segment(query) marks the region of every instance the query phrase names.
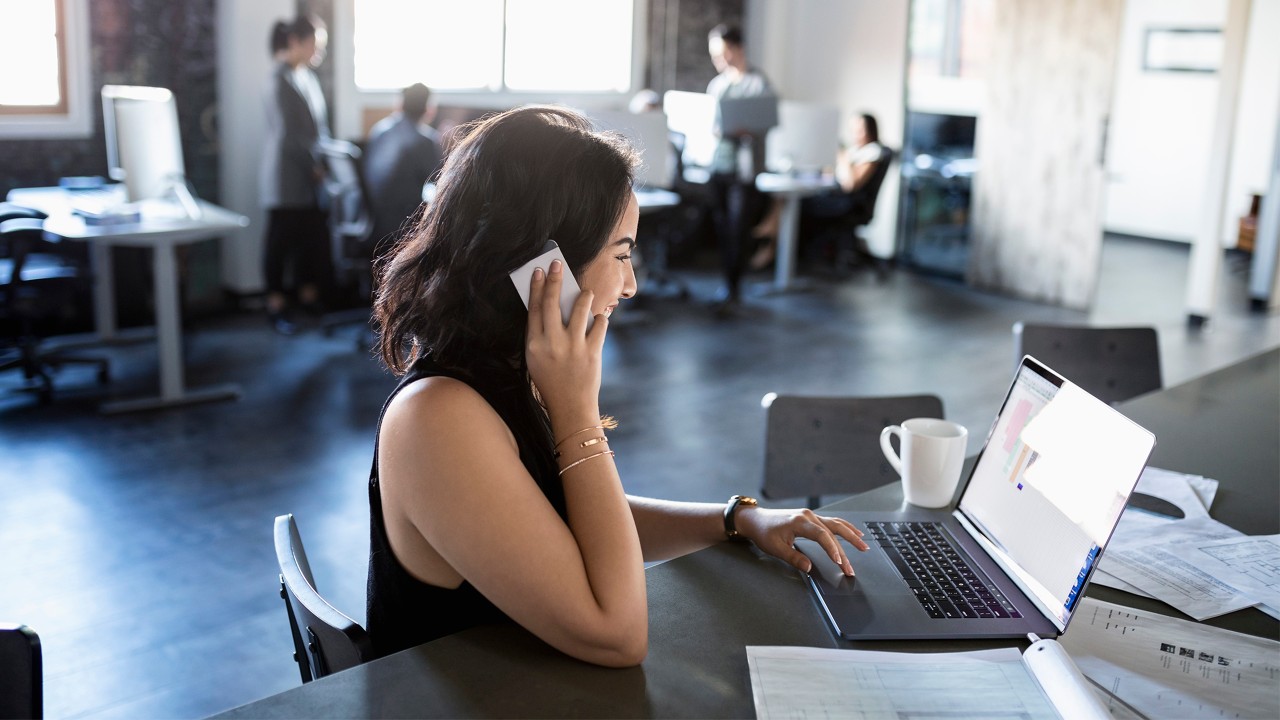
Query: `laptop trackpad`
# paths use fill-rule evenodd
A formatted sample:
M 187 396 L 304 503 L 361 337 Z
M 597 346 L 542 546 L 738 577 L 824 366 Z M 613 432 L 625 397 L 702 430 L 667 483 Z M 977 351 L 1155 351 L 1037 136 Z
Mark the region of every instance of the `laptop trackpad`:
M 810 575 L 819 582 L 825 594 L 832 595 L 846 595 L 854 593 L 855 577 L 849 577 L 845 576 L 841 567 L 831 560 L 825 549 L 815 542 L 804 538 L 798 538 L 793 546 L 812 561 L 812 568 Z

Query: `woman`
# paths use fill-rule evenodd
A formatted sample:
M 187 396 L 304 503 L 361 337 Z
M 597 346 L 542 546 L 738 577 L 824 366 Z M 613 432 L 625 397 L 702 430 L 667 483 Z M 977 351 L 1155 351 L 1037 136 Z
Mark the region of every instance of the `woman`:
M 852 117 L 849 124 L 853 141 L 851 147 L 840 147 L 834 173 L 839 188 L 829 193 L 803 199 L 801 205 L 802 237 L 811 237 L 824 222 L 847 217 L 851 219 L 870 218 L 873 212 L 877 189 L 872 182 L 876 167 L 888 152 L 879 142 L 878 123 L 873 114 L 859 113 Z M 754 238 L 761 239 L 768 238 L 768 242 L 757 250 L 751 261 L 751 269 L 758 270 L 766 268 L 774 261 L 776 253 L 776 237 L 778 232 L 782 205 L 781 201 L 776 201 L 767 216 L 752 232 Z
M 269 323 L 281 334 L 293 334 L 297 328 L 287 314 L 287 289 L 294 288 L 303 307 L 317 309 L 319 301 L 319 288 L 328 274 L 328 226 L 318 203 L 318 186 L 324 172 L 315 155 L 316 142 L 328 133 L 325 101 L 311 66 L 323 57 L 323 33 L 312 20 L 302 17 L 289 24 L 277 22 L 271 33 L 271 49 L 276 63 L 266 101 L 268 136 L 261 167 L 262 206 L 268 211 L 264 252 L 264 272 L 267 288 L 266 304 Z M 292 286 L 286 281 L 292 276 Z
M 811 564 L 791 544 L 799 536 L 817 540 L 848 575 L 854 572 L 836 537 L 865 550 L 858 531 L 844 521 L 801 511 L 764 510 L 743 499 L 725 505 L 665 502 L 624 495 L 600 413 L 601 353 L 612 310 L 637 291 L 631 260 L 639 212 L 631 185 L 636 156 L 618 137 L 592 132 L 589 120 L 563 108 L 527 107 L 493 116 L 475 125 L 445 162 L 434 201 L 426 215 L 384 262 L 375 310 L 383 361 L 405 378 L 383 408 L 369 488 L 372 521 L 367 625 L 377 652 L 383 655 L 475 625 L 513 620 L 570 656 L 609 667 L 640 663 L 648 649 L 644 562 L 675 557 L 736 533 L 805 571 Z M 527 312 L 507 274 L 536 257 L 549 238 L 558 241 L 570 267 L 534 272 Z M 565 271 L 573 272 L 582 289 L 566 326 L 557 301 Z

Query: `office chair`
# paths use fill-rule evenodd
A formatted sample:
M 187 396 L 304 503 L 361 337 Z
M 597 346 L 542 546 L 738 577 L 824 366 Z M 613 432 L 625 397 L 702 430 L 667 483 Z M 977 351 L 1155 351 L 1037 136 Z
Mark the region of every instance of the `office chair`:
M 0 720 L 7 720 L 11 718 L 41 718 L 43 714 L 43 688 L 41 644 L 38 635 L 25 625 L 0 622 Z
M 280 573 L 280 595 L 284 600 L 295 650 L 294 658 L 298 665 L 303 683 L 358 665 L 373 658 L 372 643 L 367 633 L 360 625 L 325 601 L 317 591 L 297 526 L 291 513 L 275 517 L 274 542 Z
M 338 327 L 357 324 L 363 328 L 355 340 L 358 351 L 372 344 L 372 335 L 369 326 L 373 279 L 374 245 L 374 221 L 360 159 L 362 154 L 360 149 L 352 143 L 330 139 L 320 140 L 319 148 L 326 170 L 323 187 L 328 204 L 328 222 L 330 230 L 330 252 L 335 281 L 338 287 L 355 290 L 360 306 L 353 309 L 328 313 L 322 320 L 321 325 L 326 335 L 330 337 Z
M 61 244 L 58 237 L 44 234 L 39 213 L 28 211 L 26 217 L 11 206 L 4 211 L 14 218 L 0 222 L 0 328 L 4 328 L 0 340 L 0 371 L 21 369 L 28 385 L 22 389 L 36 392 L 42 403 L 52 402 L 53 384 L 50 372 L 70 363 L 96 366 L 98 382 L 104 384 L 109 380 L 108 361 L 104 358 L 80 357 L 69 354 L 70 348 L 49 348 L 44 346 L 43 338 L 69 310 L 77 294 L 86 289 L 90 273 Z
M 1114 328 L 1037 324 L 1018 322 L 1013 325 L 1015 364 L 1025 355 L 1031 355 L 1104 402 L 1112 404 L 1162 388 L 1162 380 L 1157 331 L 1151 327 L 1118 327 Z
M 818 507 L 821 495 L 859 493 L 898 480 L 898 475 L 884 457 L 879 440 L 882 428 L 915 417 L 944 418 L 942 400 L 932 395 L 873 397 L 815 397 L 785 396 L 769 393 L 761 400 L 767 414 L 762 495 L 769 500 L 807 496 L 809 507 Z

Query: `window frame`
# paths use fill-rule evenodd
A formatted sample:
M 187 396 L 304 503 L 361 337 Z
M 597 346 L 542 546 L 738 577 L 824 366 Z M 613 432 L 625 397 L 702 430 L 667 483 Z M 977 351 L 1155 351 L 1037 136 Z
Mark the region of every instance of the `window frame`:
M 54 0 L 57 20 L 58 51 L 60 66 L 59 78 L 61 101 L 57 106 L 0 106 L 0 139 L 45 139 L 90 137 L 93 133 L 92 111 L 95 106 L 92 100 L 91 85 L 89 15 L 88 0 Z

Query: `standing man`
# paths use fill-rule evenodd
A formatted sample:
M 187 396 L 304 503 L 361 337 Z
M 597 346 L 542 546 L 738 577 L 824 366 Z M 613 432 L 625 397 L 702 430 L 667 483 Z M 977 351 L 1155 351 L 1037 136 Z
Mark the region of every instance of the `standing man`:
M 374 221 L 374 238 L 377 243 L 398 232 L 408 218 L 415 214 L 422 203 L 424 184 L 436 176 L 443 161 L 438 132 L 429 125 L 435 110 L 428 87 L 419 82 L 403 90 L 400 111 L 378 122 L 371 130 L 364 159 L 364 167 Z
M 724 298 L 717 308 L 718 315 L 730 315 L 740 303 L 740 283 L 751 249 L 747 244 L 753 241 L 748 230 L 763 205 L 761 195 L 755 187 L 755 177 L 763 167 L 764 139 L 762 135 L 741 134 L 733 137 L 720 137 L 713 160 L 711 185 L 714 193 L 716 229 L 726 286 Z M 742 99 L 774 95 L 765 75 L 748 65 L 741 30 L 737 27 L 721 24 L 711 30 L 708 37 L 708 51 L 718 74 L 708 85 L 707 94 L 718 99 Z

